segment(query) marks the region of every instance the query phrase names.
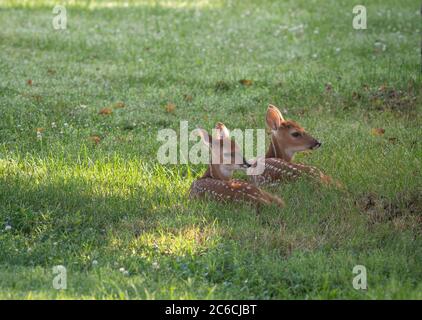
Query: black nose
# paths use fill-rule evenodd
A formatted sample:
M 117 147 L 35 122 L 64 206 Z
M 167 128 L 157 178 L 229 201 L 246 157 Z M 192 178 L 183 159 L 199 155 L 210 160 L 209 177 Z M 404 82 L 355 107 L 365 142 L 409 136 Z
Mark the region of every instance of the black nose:
M 245 168 L 247 168 L 251 167 L 251 164 L 248 163 L 245 158 L 243 158 L 243 162 L 242 166 Z
M 321 142 L 317 141 L 315 141 L 314 146 L 313 145 L 312 149 L 316 149 L 320 147 L 322 144 Z

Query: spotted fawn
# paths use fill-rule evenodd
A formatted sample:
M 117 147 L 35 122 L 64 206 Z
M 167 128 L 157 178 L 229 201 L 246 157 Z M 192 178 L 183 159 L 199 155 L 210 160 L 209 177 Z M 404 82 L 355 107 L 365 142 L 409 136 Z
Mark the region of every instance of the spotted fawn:
M 251 180 L 255 185 L 272 184 L 276 184 L 281 181 L 291 180 L 304 175 L 310 176 L 324 183 L 331 183 L 332 179 L 324 174 L 315 167 L 292 162 L 294 156 L 297 152 L 316 149 L 320 147 L 321 143 L 309 134 L 296 122 L 289 120 L 285 120 L 277 107 L 269 105 L 266 116 L 266 125 L 271 129 L 270 138 L 270 143 L 269 148 L 265 156 L 265 168 L 262 174 L 251 176 Z M 262 161 L 261 158 L 256 161 Z
M 259 205 L 267 205 L 274 204 L 280 207 L 284 206 L 283 200 L 262 190 L 250 183 L 232 178 L 234 170 L 245 170 L 251 166 L 244 158 L 240 148 L 234 141 L 230 139 L 230 133 L 223 123 L 217 123 L 216 128 L 217 135 L 211 137 L 204 129 L 196 129 L 202 141 L 211 151 L 211 161 L 207 170 L 202 177 L 193 182 L 190 189 L 190 198 L 199 198 L 210 197 L 219 201 L 246 202 Z

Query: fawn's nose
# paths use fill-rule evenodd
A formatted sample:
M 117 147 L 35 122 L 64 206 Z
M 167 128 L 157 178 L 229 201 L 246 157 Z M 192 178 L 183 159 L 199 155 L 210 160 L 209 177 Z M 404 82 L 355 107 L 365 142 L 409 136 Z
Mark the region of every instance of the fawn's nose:
M 251 164 L 248 163 L 244 157 L 243 160 L 242 166 L 243 168 L 247 168 L 251 167 Z
M 316 149 L 320 147 L 322 143 L 316 140 L 315 141 L 311 149 Z

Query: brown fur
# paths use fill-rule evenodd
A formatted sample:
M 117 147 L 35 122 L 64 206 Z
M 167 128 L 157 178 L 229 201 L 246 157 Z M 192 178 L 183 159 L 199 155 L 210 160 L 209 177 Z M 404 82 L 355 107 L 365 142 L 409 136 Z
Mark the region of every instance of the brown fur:
M 216 200 L 222 201 L 247 202 L 259 205 L 265 205 L 274 204 L 280 207 L 284 207 L 284 202 L 279 198 L 270 194 L 247 182 L 238 180 L 232 179 L 233 167 L 221 164 L 210 164 L 207 170 L 201 178 L 193 182 L 190 189 L 190 198 L 201 198 L 210 197 Z M 232 141 L 232 153 L 240 148 Z M 213 146 L 217 146 L 223 148 L 225 144 L 222 143 L 218 144 L 213 144 Z M 208 142 L 212 140 L 212 139 L 203 132 L 204 137 L 206 137 Z M 232 160 L 234 160 L 234 152 L 232 155 Z M 222 124 L 216 124 L 221 127 Z
M 304 128 L 297 123 L 291 120 L 285 120 L 277 107 L 270 105 L 267 110 L 266 121 L 268 126 L 271 130 L 271 141 L 265 157 L 265 167 L 264 172 L 260 175 L 252 176 L 251 180 L 257 185 L 278 183 L 279 182 L 292 180 L 304 175 L 310 176 L 324 183 L 331 183 L 332 179 L 328 176 L 324 175 L 320 170 L 314 167 L 292 162 L 295 153 L 319 147 L 320 143 L 314 138 L 306 132 Z M 298 133 L 297 138 L 291 135 Z

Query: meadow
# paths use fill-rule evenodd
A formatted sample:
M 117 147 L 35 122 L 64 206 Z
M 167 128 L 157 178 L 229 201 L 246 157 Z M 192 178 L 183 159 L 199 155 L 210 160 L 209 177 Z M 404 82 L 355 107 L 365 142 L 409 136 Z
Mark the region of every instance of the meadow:
M 367 0 L 367 30 L 355 30 L 352 26 L 354 1 L 279 0 L 121 1 L 63 1 L 68 13 L 66 30 L 54 30 L 52 23 L 56 1 L 0 0 L 0 299 L 422 299 L 422 213 L 421 28 L 420 1 Z M 325 186 L 306 179 L 265 189 L 285 199 L 286 208 L 265 207 L 259 214 L 250 206 L 188 200 L 189 185 L 206 170 L 206 165 L 161 165 L 157 160 L 157 131 L 164 128 L 179 129 L 180 120 L 189 121 L 189 130 L 199 126 L 210 130 L 217 121 L 223 121 L 229 129 L 265 128 L 265 114 L 268 103 L 276 104 L 288 119 L 297 121 L 324 144 L 318 150 L 296 156 L 295 161 L 314 165 L 342 183 L 344 188 Z M 367 267 L 367 290 L 355 290 L 352 284 L 356 264 Z M 56 264 L 67 268 L 67 289 L 57 291 L 52 284 Z

